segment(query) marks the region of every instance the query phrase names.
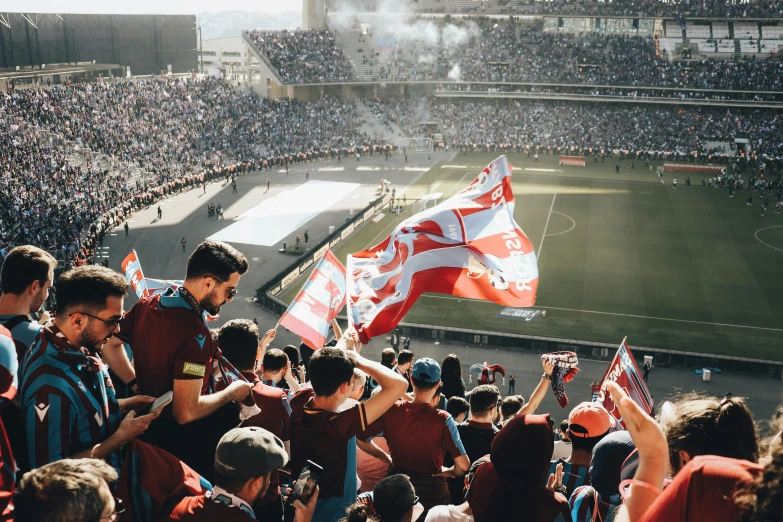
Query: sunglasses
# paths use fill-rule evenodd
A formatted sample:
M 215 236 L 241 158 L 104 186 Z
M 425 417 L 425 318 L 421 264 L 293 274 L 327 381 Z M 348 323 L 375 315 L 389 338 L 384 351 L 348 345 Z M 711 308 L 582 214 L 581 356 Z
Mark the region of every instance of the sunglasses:
M 227 287 L 227 289 L 228 299 L 232 299 L 237 295 L 238 291 L 236 287 Z M 226 284 L 227 282 L 213 276 L 209 276 L 211 277 L 216 281 L 217 281 L 222 284 Z
M 84 315 L 97 320 L 101 321 L 111 328 L 112 330 L 117 328 L 123 317 L 116 318 L 118 319 L 107 320 L 88 313 L 83 311 L 80 311 L 69 314 L 69 317 L 73 315 L 78 314 Z

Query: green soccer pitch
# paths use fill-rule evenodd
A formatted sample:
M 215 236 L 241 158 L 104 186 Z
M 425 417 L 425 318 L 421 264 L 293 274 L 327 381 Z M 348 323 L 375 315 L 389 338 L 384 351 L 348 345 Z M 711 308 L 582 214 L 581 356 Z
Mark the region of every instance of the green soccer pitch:
M 729 199 L 728 189 L 702 188 L 700 174 L 691 174 L 692 187 L 685 187 L 685 173 L 677 173 L 678 189 L 672 189 L 673 173 L 666 173 L 662 184 L 654 169 L 650 170 L 639 160 L 633 170 L 629 161 L 588 162 L 586 167 L 558 166 L 558 156 L 544 156 L 537 162 L 523 154 L 510 154 L 508 159 L 514 167 L 512 182 L 516 200 L 515 219 L 534 244 L 540 273 L 536 309 L 546 310 L 546 317 L 527 322 L 493 317 L 504 307 L 492 303 L 432 294 L 423 295 L 404 318 L 405 322 L 617 344 L 627 335 L 630 345 L 781 361 L 783 357 L 783 215 L 774 213 L 774 194 L 765 217 L 760 217 L 760 196 L 754 191 L 753 206 L 746 206 L 747 189 Z M 444 199 L 464 188 L 497 154 L 459 154 L 451 161 L 439 163 L 404 191 L 408 202 L 402 219 L 411 215 L 413 201 L 425 194 L 441 192 Z M 344 263 L 348 254 L 375 245 L 387 237 L 399 221 L 389 212 L 379 223 L 369 222 L 336 248 L 336 256 Z M 290 303 L 305 281 L 303 276 L 279 297 Z

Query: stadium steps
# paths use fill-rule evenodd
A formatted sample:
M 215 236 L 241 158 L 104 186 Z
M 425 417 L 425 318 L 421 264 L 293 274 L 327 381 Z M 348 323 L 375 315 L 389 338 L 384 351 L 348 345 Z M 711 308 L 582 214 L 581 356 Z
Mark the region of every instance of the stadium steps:
M 393 144 L 398 137 L 405 135 L 396 123 L 392 121 L 388 125 L 391 129 L 390 131 L 383 122 L 362 100 L 357 98 L 356 102 L 359 113 L 364 121 L 359 130 L 366 133 L 373 138 L 383 140 L 387 139 Z
M 377 46 L 373 37 L 368 35 L 362 37 L 361 32 L 357 31 L 343 31 L 339 32 L 333 31 L 342 44 L 344 53 L 350 61 L 357 75 L 360 80 L 370 80 L 373 76 L 373 72 L 378 73 L 380 69 L 380 65 L 364 64 L 362 59 L 366 56 L 371 62 Z

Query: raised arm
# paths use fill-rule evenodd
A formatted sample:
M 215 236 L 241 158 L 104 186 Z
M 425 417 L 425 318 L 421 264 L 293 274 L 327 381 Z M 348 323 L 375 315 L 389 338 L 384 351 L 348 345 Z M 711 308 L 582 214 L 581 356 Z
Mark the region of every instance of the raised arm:
M 518 413 L 518 415 L 534 414 L 547 392 L 547 390 L 550 386 L 550 381 L 552 373 L 554 369 L 554 365 L 548 361 L 542 360 L 542 365 L 544 372 L 544 374 L 530 397 L 529 401 L 522 408 Z

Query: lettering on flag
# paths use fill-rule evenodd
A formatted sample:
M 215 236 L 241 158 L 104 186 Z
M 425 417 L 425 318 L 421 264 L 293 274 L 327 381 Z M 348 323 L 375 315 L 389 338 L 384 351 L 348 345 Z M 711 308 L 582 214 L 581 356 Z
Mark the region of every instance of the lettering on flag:
M 450 198 L 399 223 L 390 236 L 380 244 L 348 257 L 348 301 L 350 316 L 362 342 L 367 343 L 370 338 L 387 333 L 395 327 L 422 293 L 432 292 L 490 301 L 510 307 L 528 307 L 534 305 L 538 283 L 538 267 L 532 244 L 513 218 L 514 196 L 511 184 L 511 167 L 505 156 L 501 156 L 487 166 L 469 186 Z
M 170 288 L 176 288 L 182 285 L 184 281 L 176 280 L 165 280 L 146 278 L 143 273 L 137 253 L 134 249 L 122 262 L 121 267 L 128 282 L 134 290 L 139 299 L 164 293 Z
M 643 408 L 649 415 L 653 414 L 654 402 L 639 370 L 625 339 L 624 339 L 612 361 L 599 384 L 599 388 L 594 400 L 602 404 L 613 417 L 625 428 L 622 417 L 606 389 L 606 382 L 615 381 L 620 387 L 624 389 L 631 399 Z
M 346 269 L 337 259 L 331 251 L 327 250 L 313 270 L 305 284 L 282 316 L 279 323 L 293 333 L 299 335 L 303 342 L 315 350 L 320 349 L 324 345 L 329 334 L 331 323 L 345 304 L 346 298 Z

